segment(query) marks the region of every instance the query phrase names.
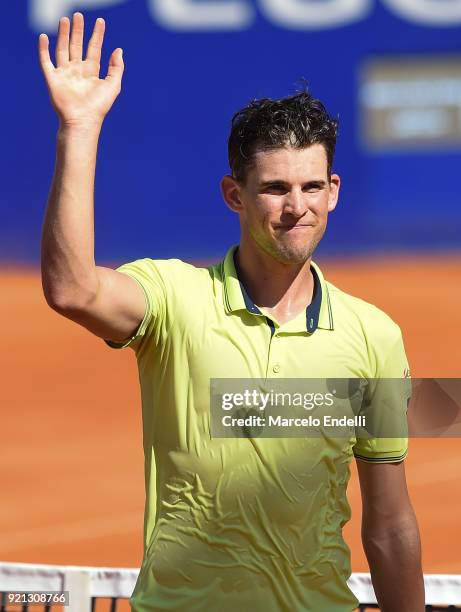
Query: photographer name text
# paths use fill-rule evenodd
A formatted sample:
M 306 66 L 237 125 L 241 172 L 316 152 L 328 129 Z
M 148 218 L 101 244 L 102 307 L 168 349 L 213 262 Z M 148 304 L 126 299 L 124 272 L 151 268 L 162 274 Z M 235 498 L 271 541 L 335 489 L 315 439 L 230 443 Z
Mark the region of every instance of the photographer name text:
M 283 417 L 279 415 L 275 416 L 271 415 L 267 417 L 256 415 L 251 415 L 244 417 L 234 417 L 230 415 L 226 415 L 222 417 L 222 425 L 225 427 L 321 427 L 366 427 L 366 419 L 365 415 L 350 417 L 345 416 L 341 417 L 333 417 L 330 415 L 325 415 L 321 418 L 314 417 L 310 415 L 306 417 Z

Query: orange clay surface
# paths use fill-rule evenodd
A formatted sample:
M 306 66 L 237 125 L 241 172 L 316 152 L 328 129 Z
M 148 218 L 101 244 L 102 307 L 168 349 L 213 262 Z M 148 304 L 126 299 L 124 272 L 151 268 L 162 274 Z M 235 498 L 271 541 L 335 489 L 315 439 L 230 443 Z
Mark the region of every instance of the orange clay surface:
M 2 349 L 0 353 L 1 403 L 0 481 L 1 485 L 0 524 L 0 561 L 11 561 L 79 565 L 135 567 L 141 562 L 144 489 L 139 388 L 133 351 L 114 351 L 84 329 L 55 314 L 44 302 L 38 271 L 0 270 L 1 295 Z M 377 258 L 319 261 L 326 277 L 337 286 L 384 309 L 402 328 L 413 376 L 461 377 L 461 255 Z M 461 573 L 461 439 L 420 439 L 411 441 L 406 467 L 410 492 L 421 529 L 425 573 Z M 354 516 L 345 529 L 345 537 L 352 549 L 353 571 L 369 571 L 360 542 L 360 496 L 354 464 L 348 493 Z

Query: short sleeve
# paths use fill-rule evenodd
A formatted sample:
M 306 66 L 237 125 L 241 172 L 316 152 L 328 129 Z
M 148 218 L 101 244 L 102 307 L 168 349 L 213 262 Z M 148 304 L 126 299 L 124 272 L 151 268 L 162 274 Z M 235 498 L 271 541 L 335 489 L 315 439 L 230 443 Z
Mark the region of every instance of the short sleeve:
M 129 347 L 137 350 L 143 340 L 149 333 L 153 326 L 154 322 L 158 323 L 164 315 L 165 307 L 165 287 L 163 279 L 157 266 L 154 260 L 145 258 L 128 263 L 119 266 L 116 270 L 133 278 L 141 287 L 144 293 L 146 307 L 144 316 L 134 335 L 126 341 L 121 343 L 108 340 L 104 340 L 109 347 L 117 349 Z
M 357 459 L 367 462 L 400 462 L 406 457 L 408 450 L 408 431 L 407 418 L 408 402 L 411 395 L 411 387 L 410 372 L 400 329 L 394 324 L 394 340 L 387 350 L 385 358 L 378 361 L 377 378 L 369 381 L 369 392 L 362 412 L 368 420 L 367 429 L 371 435 L 357 439 L 352 451 Z

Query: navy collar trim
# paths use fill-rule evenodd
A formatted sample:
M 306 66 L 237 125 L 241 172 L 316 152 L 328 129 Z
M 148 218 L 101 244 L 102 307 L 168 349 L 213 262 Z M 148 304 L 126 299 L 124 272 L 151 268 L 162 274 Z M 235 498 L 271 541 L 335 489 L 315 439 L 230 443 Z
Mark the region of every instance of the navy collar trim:
M 313 276 L 314 283 L 313 296 L 311 303 L 306 307 L 306 329 L 308 333 L 312 333 L 317 329 L 319 320 L 320 310 L 322 302 L 322 289 L 320 280 L 316 271 L 312 265 L 310 269 Z M 237 276 L 239 280 L 240 286 L 246 309 L 249 313 L 257 315 L 266 316 L 254 303 L 248 294 L 238 274 L 238 266 L 234 252 L 234 263 Z

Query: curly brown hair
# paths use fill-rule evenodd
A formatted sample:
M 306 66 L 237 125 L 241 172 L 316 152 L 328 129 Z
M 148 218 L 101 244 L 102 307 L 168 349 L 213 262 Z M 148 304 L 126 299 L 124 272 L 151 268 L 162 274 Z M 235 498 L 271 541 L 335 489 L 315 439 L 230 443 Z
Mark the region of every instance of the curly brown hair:
M 338 121 L 330 116 L 322 102 L 304 90 L 296 94 L 280 99 L 265 98 L 251 101 L 247 106 L 235 113 L 232 119 L 231 131 L 228 142 L 228 157 L 232 174 L 236 180 L 242 183 L 246 180 L 247 173 L 252 164 L 255 152 L 271 150 L 287 146 L 302 149 L 318 143 L 325 147 L 328 166 L 328 177 L 330 177 L 336 144 Z

